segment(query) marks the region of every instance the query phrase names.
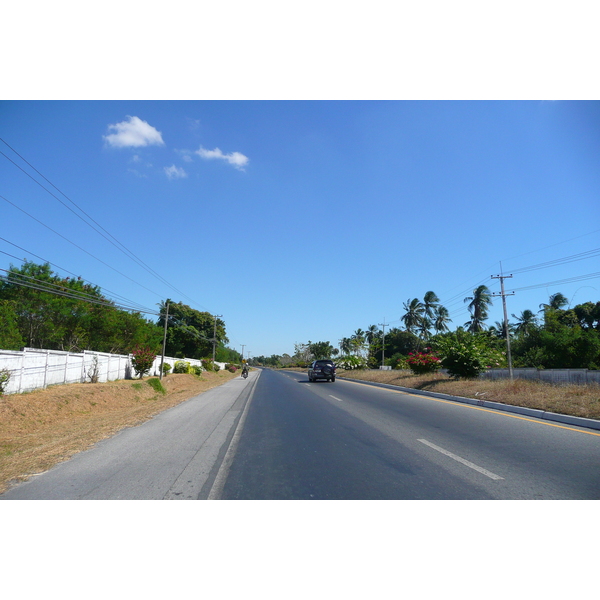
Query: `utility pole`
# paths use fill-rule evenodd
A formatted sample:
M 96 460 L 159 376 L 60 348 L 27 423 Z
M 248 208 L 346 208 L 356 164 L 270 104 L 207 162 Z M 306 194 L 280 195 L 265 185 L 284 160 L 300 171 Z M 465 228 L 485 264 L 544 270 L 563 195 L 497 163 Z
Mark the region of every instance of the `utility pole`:
M 245 345 L 241 345 L 242 349 L 241 357 L 242 363 L 243 365 L 244 357 L 244 351 Z
M 377 324 L 383 327 L 383 331 L 382 350 L 382 361 L 381 365 L 383 370 L 384 365 L 385 345 L 385 328 L 387 324 L 385 322 L 385 317 L 384 319 L 384 323 L 380 324 Z
M 217 318 L 220 318 L 224 315 L 215 315 L 214 324 L 214 331 L 212 343 L 213 343 L 213 353 L 212 357 L 213 363 L 215 362 L 216 346 L 217 341 L 216 336 L 216 332 Z
M 507 349 L 507 353 L 509 373 L 509 377 L 512 382 L 513 379 L 513 371 L 511 354 L 510 341 L 510 335 L 508 325 L 506 302 L 505 297 L 508 295 L 514 295 L 514 291 L 509 294 L 506 294 L 504 288 L 504 279 L 513 277 L 512 274 L 507 276 L 500 274 L 501 275 L 491 276 L 493 278 L 500 279 L 501 287 L 501 294 L 493 293 L 492 295 L 496 296 L 501 295 L 502 297 L 504 317 L 504 324 L 506 336 Z
M 165 318 L 164 331 L 162 351 L 162 355 L 160 369 L 159 379 L 162 380 L 163 373 L 164 355 L 165 357 L 166 340 L 168 321 L 169 304 L 167 300 L 166 305 L 166 311 Z

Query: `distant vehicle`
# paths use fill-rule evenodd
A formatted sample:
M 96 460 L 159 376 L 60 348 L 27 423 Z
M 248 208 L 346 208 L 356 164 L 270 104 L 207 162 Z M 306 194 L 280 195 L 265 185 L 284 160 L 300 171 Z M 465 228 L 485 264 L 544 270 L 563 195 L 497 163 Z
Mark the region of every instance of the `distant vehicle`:
M 332 360 L 315 360 L 308 368 L 308 375 L 309 381 L 313 382 L 319 379 L 324 379 L 328 381 L 334 382 L 336 377 L 336 367 Z

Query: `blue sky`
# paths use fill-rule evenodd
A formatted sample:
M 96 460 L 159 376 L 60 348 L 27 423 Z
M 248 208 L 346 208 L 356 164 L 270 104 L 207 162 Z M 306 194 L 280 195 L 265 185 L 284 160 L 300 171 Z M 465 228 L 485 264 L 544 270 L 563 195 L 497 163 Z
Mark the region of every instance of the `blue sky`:
M 469 316 L 464 299 L 481 282 L 498 293 L 500 266 L 507 273 L 591 251 L 589 258 L 520 273 L 506 281 L 507 290 L 536 286 L 507 298 L 509 314 L 537 308 L 558 290 L 576 303 L 600 299 L 598 248 L 600 239 L 600 102 L 555 101 L 10 101 L 0 102 L 0 106 L 0 195 L 31 215 L 0 199 L 3 230 L 0 251 L 37 261 L 36 255 L 100 286 L 108 296 L 153 309 L 166 297 L 224 316 L 231 347 L 258 355 L 293 353 L 295 342 L 338 340 L 374 323 L 400 327 L 404 301 L 433 289 L 450 312 L 454 327 L 465 323 Z M 7 159 L 21 167 L 77 213 L 77 208 L 10 149 L 7 144 L 160 277 L 127 257 Z M 503 318 L 499 297 L 490 313 L 489 325 Z M 551 282 L 595 274 L 595 278 L 555 285 Z M 19 262 L 1 253 L 2 269 Z

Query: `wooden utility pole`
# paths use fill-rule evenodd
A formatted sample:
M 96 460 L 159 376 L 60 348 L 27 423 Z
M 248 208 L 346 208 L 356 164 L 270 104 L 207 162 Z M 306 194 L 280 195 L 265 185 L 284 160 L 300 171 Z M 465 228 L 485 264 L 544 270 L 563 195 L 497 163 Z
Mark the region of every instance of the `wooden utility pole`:
M 223 316 L 221 315 L 215 315 L 214 324 L 214 328 L 213 341 L 212 339 L 213 345 L 213 353 L 212 358 L 214 364 L 215 361 L 216 347 L 217 341 L 216 334 L 217 318 L 221 318 Z
M 384 319 L 384 323 L 379 325 L 383 327 L 383 331 L 382 348 L 382 361 L 381 365 L 383 370 L 384 365 L 385 345 L 385 328 L 387 324 L 385 322 L 385 317 Z
M 514 295 L 514 291 L 509 294 L 506 294 L 504 288 L 504 279 L 508 278 L 512 278 L 512 274 L 507 276 L 502 275 L 491 276 L 491 278 L 495 278 L 500 279 L 501 287 L 501 294 L 495 293 L 491 295 L 501 295 L 502 297 L 504 317 L 504 325 L 506 337 L 507 351 L 508 366 L 509 372 L 509 377 L 512 382 L 513 379 L 513 371 L 511 354 L 510 339 L 510 334 L 508 326 L 507 310 L 505 297 L 508 295 Z
M 165 357 L 166 340 L 168 321 L 169 304 L 167 300 L 166 305 L 166 310 L 164 328 L 163 344 L 162 349 L 162 353 L 159 378 L 162 380 L 163 373 L 164 355 Z

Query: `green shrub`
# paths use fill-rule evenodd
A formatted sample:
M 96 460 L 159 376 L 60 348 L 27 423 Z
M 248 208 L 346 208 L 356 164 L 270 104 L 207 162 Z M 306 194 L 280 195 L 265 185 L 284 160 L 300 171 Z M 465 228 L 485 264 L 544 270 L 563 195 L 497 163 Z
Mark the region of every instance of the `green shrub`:
M 152 379 L 148 379 L 146 383 L 152 387 L 155 391 L 164 395 L 166 394 L 166 391 L 161 382 L 158 378 L 150 378 Z
M 202 362 L 201 360 L 203 366 L 206 371 L 219 371 L 220 369 L 219 365 L 217 365 L 211 360 L 213 359 L 202 359 Z
M 451 376 L 459 378 L 473 378 L 490 368 L 501 368 L 505 366 L 506 360 L 503 353 L 490 346 L 484 335 L 458 331 L 454 333 L 442 336 L 436 339 L 435 345 L 437 351 L 442 357 L 441 363 Z
M 192 365 L 190 368 L 191 372 L 197 376 L 201 376 L 204 370 L 202 366 L 198 365 Z
M 8 383 L 10 379 L 11 374 L 9 373 L 11 372 L 6 369 L 2 369 L 1 371 L 0 369 L 0 395 L 1 397 L 4 393 L 5 388 Z
M 168 363 L 163 363 L 162 368 L 163 375 L 168 375 L 171 370 L 172 366 Z
M 178 360 L 180 361 L 176 361 L 173 370 L 174 373 L 181 374 L 186 374 L 190 372 L 190 364 L 189 362 Z

